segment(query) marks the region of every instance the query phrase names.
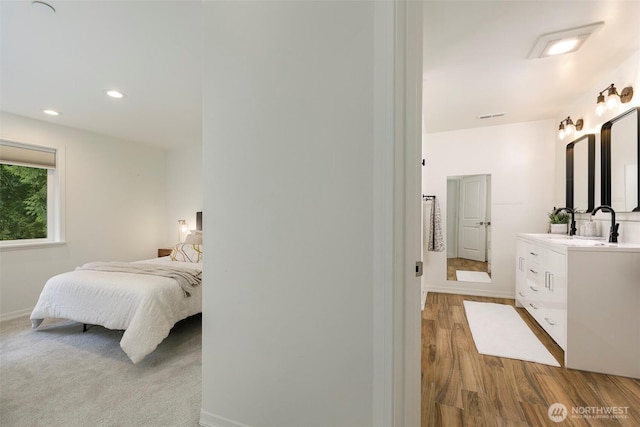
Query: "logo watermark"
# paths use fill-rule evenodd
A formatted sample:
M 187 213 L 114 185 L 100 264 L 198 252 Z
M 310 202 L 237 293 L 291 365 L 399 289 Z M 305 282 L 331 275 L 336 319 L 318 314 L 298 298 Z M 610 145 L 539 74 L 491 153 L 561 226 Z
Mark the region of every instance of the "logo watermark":
M 568 412 L 566 406 L 561 403 L 553 403 L 548 409 L 548 417 L 554 422 L 558 423 L 563 421 L 567 418 Z
M 584 419 L 621 419 L 628 418 L 628 406 L 590 406 L 572 407 L 570 412 L 564 404 L 560 403 L 555 403 L 550 405 L 547 412 L 550 420 L 556 423 L 560 423 L 569 417 L 573 419 L 579 418 Z

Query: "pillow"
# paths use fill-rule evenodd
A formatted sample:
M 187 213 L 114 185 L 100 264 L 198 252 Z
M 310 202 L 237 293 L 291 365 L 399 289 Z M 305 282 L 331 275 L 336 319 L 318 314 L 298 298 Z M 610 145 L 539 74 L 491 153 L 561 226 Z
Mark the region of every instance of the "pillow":
M 190 234 L 186 236 L 184 243 L 187 244 L 202 245 L 202 231 L 192 230 L 191 230 Z
M 193 262 L 193 263 L 202 262 L 202 246 L 197 244 L 179 243 L 178 242 L 172 250 L 170 257 L 172 261 Z

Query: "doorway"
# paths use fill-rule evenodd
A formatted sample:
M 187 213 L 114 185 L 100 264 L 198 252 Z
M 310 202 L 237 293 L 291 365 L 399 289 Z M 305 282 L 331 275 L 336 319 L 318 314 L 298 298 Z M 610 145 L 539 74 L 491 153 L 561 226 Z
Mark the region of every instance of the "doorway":
M 451 176 L 447 178 L 447 280 L 491 283 L 491 174 L 477 174 L 473 175 Z

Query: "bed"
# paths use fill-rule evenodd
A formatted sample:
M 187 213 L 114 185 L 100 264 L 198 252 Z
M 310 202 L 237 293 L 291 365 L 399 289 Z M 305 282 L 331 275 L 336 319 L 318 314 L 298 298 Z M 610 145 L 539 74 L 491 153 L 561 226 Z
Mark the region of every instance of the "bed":
M 44 319 L 55 318 L 73 320 L 84 324 L 99 325 L 109 329 L 124 330 L 120 343 L 122 349 L 133 363 L 137 363 L 154 350 L 168 335 L 175 323 L 202 311 L 202 287 L 200 283 L 202 270 L 202 245 L 194 243 L 183 243 L 175 246 L 170 256 L 128 263 L 87 263 L 75 270 L 54 276 L 47 281 L 31 314 L 32 328 L 37 329 Z

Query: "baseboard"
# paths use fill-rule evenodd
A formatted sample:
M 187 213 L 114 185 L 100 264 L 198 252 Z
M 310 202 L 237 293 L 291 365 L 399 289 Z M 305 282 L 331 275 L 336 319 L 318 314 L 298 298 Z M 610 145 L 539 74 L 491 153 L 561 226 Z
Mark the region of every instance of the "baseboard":
M 2 314 L 0 316 L 0 323 L 1 321 L 12 320 L 21 317 L 30 315 L 33 310 L 33 308 L 28 309 L 20 310 Z
M 428 286 L 426 291 L 431 292 L 467 295 L 489 297 L 515 299 L 515 292 L 503 291 L 485 290 L 483 289 L 479 290 L 462 287 L 455 287 L 449 286 L 445 287 L 433 286 Z
M 247 425 L 218 415 L 216 415 L 201 409 L 199 424 L 199 426 L 204 427 L 251 427 Z

